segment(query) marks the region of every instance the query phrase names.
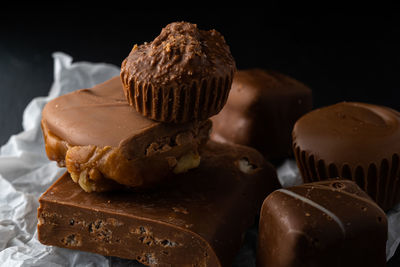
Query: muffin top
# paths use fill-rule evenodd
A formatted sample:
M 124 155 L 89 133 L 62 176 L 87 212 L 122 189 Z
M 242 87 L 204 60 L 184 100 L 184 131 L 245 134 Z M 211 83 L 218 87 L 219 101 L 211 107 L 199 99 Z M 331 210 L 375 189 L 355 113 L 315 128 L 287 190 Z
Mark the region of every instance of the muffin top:
M 126 73 L 130 76 L 129 80 L 133 79 L 139 82 L 150 83 L 154 86 L 165 87 L 175 87 L 187 83 L 191 84 L 192 80 L 200 81 L 202 79 L 210 76 L 215 77 L 224 77 L 227 75 L 232 75 L 235 70 L 235 62 L 225 41 L 223 36 L 215 30 L 206 31 L 198 29 L 196 24 L 184 22 L 174 22 L 163 28 L 159 36 L 154 39 L 151 43 L 145 43 L 139 46 L 135 45 L 127 58 L 123 62 L 121 71 Z
M 350 102 L 342 102 L 337 104 L 315 110 L 310 112 L 299 119 L 296 123 L 293 130 L 293 134 L 294 150 L 298 147 L 309 155 L 313 155 L 315 160 L 324 160 L 326 164 L 337 163 L 366 166 L 372 163 L 380 165 L 382 160 L 385 159 L 391 162 L 393 155 L 400 156 L 400 113 L 390 108 L 381 106 L 364 103 Z

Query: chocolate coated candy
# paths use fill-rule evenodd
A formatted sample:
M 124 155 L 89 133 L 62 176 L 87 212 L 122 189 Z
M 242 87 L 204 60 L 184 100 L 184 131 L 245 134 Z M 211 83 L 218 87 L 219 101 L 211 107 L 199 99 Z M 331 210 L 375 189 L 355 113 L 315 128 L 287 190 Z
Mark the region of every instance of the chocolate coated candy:
M 310 182 L 335 177 L 340 177 L 353 180 L 375 200 L 382 209 L 387 210 L 391 208 L 400 201 L 400 170 L 399 166 L 400 144 L 400 113 L 387 107 L 364 103 L 350 102 L 344 102 L 317 109 L 305 115 L 296 122 L 293 131 L 293 146 L 298 166 L 305 182 Z
M 263 203 L 259 226 L 259 238 L 257 254 L 258 267 L 304 267 L 323 266 L 348 267 L 359 266 L 368 267 L 385 266 L 386 262 L 387 221 L 385 214 L 354 182 L 347 180 L 331 180 L 311 183 L 285 189 L 280 189 L 269 195 Z
M 216 141 L 229 142 L 236 143 L 253 147 L 260 151 L 264 156 L 270 159 L 281 159 L 291 155 L 291 132 L 294 124 L 298 118 L 310 110 L 312 106 L 312 97 L 311 90 L 301 83 L 289 77 L 274 71 L 269 71 L 258 69 L 251 69 L 247 70 L 240 70 L 235 74 L 231 90 L 226 105 L 218 115 L 212 117 L 213 127 L 211 138 Z
M 135 45 L 129 55 L 123 62 L 121 68 L 121 77 L 128 102 L 139 112 L 143 115 L 157 121 L 180 123 L 191 121 L 205 120 L 220 111 L 225 103 L 231 86 L 234 73 L 236 71 L 235 62 L 225 41 L 223 36 L 215 30 L 206 31 L 198 29 L 196 24 L 185 22 L 175 22 L 167 25 L 153 41 L 139 46 Z
M 253 149 L 235 145 L 223 145 L 210 142 L 206 147 L 199 167 L 184 174 L 180 174 L 161 186 L 150 191 L 138 193 L 126 192 L 86 193 L 65 174 L 42 195 L 38 212 L 39 221 L 38 230 L 38 239 L 44 244 L 93 252 L 105 255 L 137 260 L 147 265 L 157 266 L 231 266 L 234 257 L 240 248 L 245 231 L 252 224 L 264 198 L 279 186 L 274 168 L 263 159 L 262 155 Z
M 120 77 L 115 77 L 90 89 L 82 89 L 57 98 L 49 102 L 44 108 L 42 116 L 42 127 L 44 135 L 47 155 L 49 159 L 57 161 L 61 166 L 66 166 L 75 182 L 78 182 L 85 191 L 105 191 L 121 187 L 120 184 L 132 187 L 148 187 L 158 183 L 172 173 L 179 173 L 198 166 L 200 160 L 199 149 L 208 139 L 211 122 L 207 121 L 173 125 L 156 122 L 144 117 L 130 106 L 124 97 Z

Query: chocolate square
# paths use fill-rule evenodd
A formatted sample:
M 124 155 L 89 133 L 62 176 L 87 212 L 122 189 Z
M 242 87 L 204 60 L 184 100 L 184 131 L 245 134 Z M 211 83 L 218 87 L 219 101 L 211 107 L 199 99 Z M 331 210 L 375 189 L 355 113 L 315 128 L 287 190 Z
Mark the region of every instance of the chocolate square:
M 247 70 L 241 70 L 236 73 L 233 80 L 232 87 L 226 105 L 218 115 L 212 117 L 213 127 L 211 139 L 216 141 L 229 142 L 250 146 L 255 148 L 260 151 L 263 155 L 269 159 L 282 159 L 292 154 L 291 143 L 291 133 L 294 124 L 299 117 L 311 110 L 312 106 L 312 94 L 310 89 L 303 84 L 283 74 L 273 71 L 268 71 L 260 69 L 251 69 Z
M 264 160 L 263 156 L 254 149 L 236 145 L 226 145 L 210 142 L 205 148 L 200 166 L 196 169 L 178 175 L 159 187 L 144 192 L 116 191 L 97 193 L 85 193 L 66 173 L 41 196 L 38 212 L 39 222 L 38 226 L 39 240 L 44 244 L 92 252 L 104 255 L 137 260 L 142 263 L 151 266 L 169 265 L 174 266 L 229 266 L 240 248 L 246 229 L 253 224 L 264 198 L 279 186 L 274 168 Z
M 260 217 L 257 256 L 258 267 L 315 266 L 339 266 L 343 267 L 358 266 L 373 267 L 386 265 L 387 218 L 385 214 L 371 198 L 353 182 L 349 180 L 329 180 L 327 181 L 311 183 L 285 189 L 279 189 L 268 196 L 263 204 Z

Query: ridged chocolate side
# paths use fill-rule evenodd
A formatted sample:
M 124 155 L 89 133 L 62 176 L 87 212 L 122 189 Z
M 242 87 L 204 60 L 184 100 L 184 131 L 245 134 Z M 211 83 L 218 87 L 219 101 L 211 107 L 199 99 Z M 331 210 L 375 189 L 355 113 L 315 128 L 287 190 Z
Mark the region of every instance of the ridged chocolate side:
M 337 177 L 353 180 L 361 188 L 385 211 L 391 208 L 400 201 L 400 159 L 398 154 L 394 153 L 391 159 L 383 159 L 379 162 L 373 162 L 366 166 L 357 165 L 351 166 L 345 162 L 344 164 L 331 162 L 328 163 L 312 154 L 303 150 L 294 142 L 293 147 L 294 155 L 300 172 L 304 182 L 305 183 L 315 182 Z
M 140 82 L 134 79 L 130 80 L 130 75 L 122 71 L 121 77 L 125 94 L 129 104 L 135 108 L 137 112 L 153 120 L 165 122 L 182 123 L 192 121 L 199 121 L 204 120 L 218 113 L 224 106 L 227 100 L 233 79 L 234 72 L 225 77 L 197 80 L 193 80 L 189 86 L 183 85 L 180 87 L 162 87 L 154 86 L 149 83 Z

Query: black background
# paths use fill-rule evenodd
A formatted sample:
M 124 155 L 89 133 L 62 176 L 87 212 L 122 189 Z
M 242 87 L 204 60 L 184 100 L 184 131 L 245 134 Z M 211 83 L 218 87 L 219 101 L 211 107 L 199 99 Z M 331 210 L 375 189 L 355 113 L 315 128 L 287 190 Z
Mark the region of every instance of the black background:
M 52 6 L 44 12 L 39 12 L 37 8 L 25 7 L 23 13 L 20 7 L 0 10 L 0 145 L 5 143 L 11 134 L 17 133 L 22 130 L 21 123 L 23 110 L 33 97 L 47 95 L 53 79 L 53 63 L 51 54 L 56 51 L 62 51 L 72 56 L 77 61 L 105 62 L 119 65 L 128 54 L 135 43 L 139 44 L 151 40 L 158 35 L 162 27 L 173 21 L 187 21 L 198 24 L 201 29 L 215 28 L 223 34 L 230 47 L 239 69 L 258 67 L 277 70 L 289 75 L 305 83 L 313 90 L 314 106 L 319 107 L 342 101 L 360 101 L 384 105 L 400 110 L 400 87 L 399 83 L 400 63 L 400 16 L 390 8 L 374 8 L 366 12 L 315 11 L 311 10 L 305 13 L 296 7 L 290 10 L 278 8 L 270 3 L 263 7 L 227 9 L 205 6 L 201 8 L 190 7 L 155 9 L 153 7 L 144 9 L 133 4 L 126 6 L 121 2 L 115 2 L 114 5 L 97 3 L 96 8 L 70 5 Z M 390 261 L 389 266 L 400 266 L 399 259 Z M 148 1 L 149 6 L 157 4 Z

